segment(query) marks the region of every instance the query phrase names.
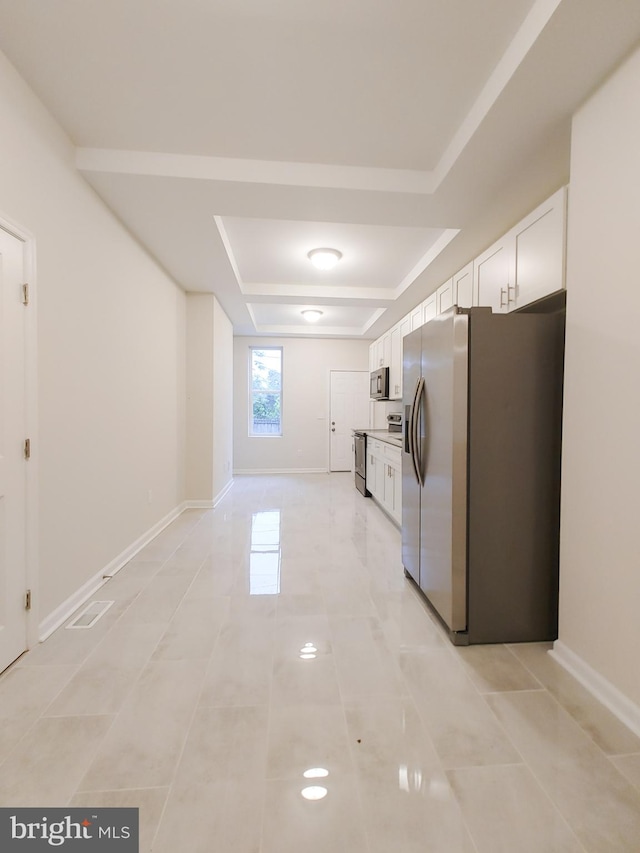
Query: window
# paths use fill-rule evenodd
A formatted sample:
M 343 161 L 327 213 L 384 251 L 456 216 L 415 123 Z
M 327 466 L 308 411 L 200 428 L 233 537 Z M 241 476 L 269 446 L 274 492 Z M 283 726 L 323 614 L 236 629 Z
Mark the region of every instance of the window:
M 281 414 L 282 396 L 282 347 L 250 347 L 249 436 L 282 436 Z

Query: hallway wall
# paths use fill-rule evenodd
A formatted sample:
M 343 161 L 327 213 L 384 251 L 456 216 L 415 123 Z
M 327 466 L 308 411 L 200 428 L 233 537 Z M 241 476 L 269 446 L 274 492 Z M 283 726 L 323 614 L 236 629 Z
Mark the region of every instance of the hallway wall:
M 36 240 L 39 398 L 39 441 L 32 452 L 39 471 L 39 582 L 34 599 L 40 622 L 184 500 L 185 295 L 115 218 L 75 170 L 73 145 L 4 56 L 0 54 L 0 214 L 30 231 Z
M 636 52 L 575 116 L 573 126 L 568 239 L 566 369 L 562 498 L 559 655 L 581 668 L 603 691 L 613 687 L 612 698 L 635 703 L 629 710 L 640 732 L 640 670 L 636 659 L 640 641 L 640 576 L 638 556 L 638 482 L 640 475 L 640 337 L 638 333 L 640 302 L 637 247 L 640 230 L 640 114 L 637 107 L 640 88 L 640 51 Z
M 233 413 L 233 331 L 231 323 L 215 296 L 207 293 L 188 293 L 187 298 L 187 332 L 186 398 L 187 420 L 186 466 L 186 494 L 188 500 L 212 504 L 223 494 L 232 481 Z

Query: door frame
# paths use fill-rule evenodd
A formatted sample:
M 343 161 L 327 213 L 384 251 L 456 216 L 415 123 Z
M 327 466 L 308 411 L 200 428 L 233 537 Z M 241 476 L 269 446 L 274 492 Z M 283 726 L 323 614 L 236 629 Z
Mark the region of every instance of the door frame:
M 25 562 L 26 588 L 31 590 L 32 608 L 26 614 L 26 632 L 27 650 L 39 642 L 38 627 L 39 601 L 38 516 L 39 466 L 37 356 L 37 299 L 36 276 L 36 241 L 33 234 L 0 211 L 0 227 L 22 243 L 25 280 L 29 285 L 29 304 L 26 308 L 25 325 L 25 436 L 31 443 L 31 454 L 26 467 L 25 548 Z

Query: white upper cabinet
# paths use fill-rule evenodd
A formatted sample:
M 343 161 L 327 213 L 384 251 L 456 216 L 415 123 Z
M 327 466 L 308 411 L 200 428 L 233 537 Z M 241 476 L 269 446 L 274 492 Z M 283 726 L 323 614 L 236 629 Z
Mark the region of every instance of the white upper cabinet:
M 421 303 L 410 312 L 411 332 L 423 324 L 423 303 Z
M 387 367 L 390 365 L 391 353 L 391 338 L 390 331 L 386 331 L 375 343 L 376 349 L 376 361 L 374 369 L 382 367 Z
M 369 348 L 369 368 L 370 372 L 376 370 L 378 366 L 377 361 L 377 341 L 374 341 Z
M 389 399 L 402 399 L 403 340 L 403 339 L 411 330 L 411 316 L 409 314 L 391 329 L 390 337 L 391 345 L 391 353 L 389 377 Z
M 404 336 L 455 305 L 462 308 L 476 306 L 489 306 L 496 312 L 504 313 L 523 306 L 565 287 L 565 264 L 567 188 L 562 188 L 536 209 L 478 257 L 469 263 L 409 313 L 400 322 L 370 346 L 370 370 L 388 366 L 390 370 L 389 383 L 389 399 L 402 399 L 402 340 Z
M 474 304 L 480 306 L 490 306 L 494 312 L 505 312 L 509 310 L 509 301 L 514 299 L 514 292 L 512 266 L 513 257 L 512 240 L 508 234 L 480 255 L 474 262 Z
M 566 188 L 562 188 L 517 225 L 512 232 L 513 248 L 515 255 L 514 271 L 515 301 L 509 308 L 520 307 L 559 290 L 565 286 L 566 199 L 567 193 Z
M 453 279 L 450 279 L 436 290 L 436 310 L 437 314 L 440 314 L 452 307 L 454 305 L 453 288 Z
M 464 268 L 454 275 L 452 281 L 453 303 L 459 307 L 464 308 L 470 308 L 473 304 L 473 272 L 474 266 L 473 262 L 469 262 Z
M 474 261 L 474 304 L 492 307 L 497 313 L 514 310 L 561 289 L 565 286 L 565 257 L 567 190 L 562 188 L 525 218 Z
M 423 315 L 423 323 L 428 322 L 438 315 L 437 306 L 437 293 L 434 293 L 422 303 Z

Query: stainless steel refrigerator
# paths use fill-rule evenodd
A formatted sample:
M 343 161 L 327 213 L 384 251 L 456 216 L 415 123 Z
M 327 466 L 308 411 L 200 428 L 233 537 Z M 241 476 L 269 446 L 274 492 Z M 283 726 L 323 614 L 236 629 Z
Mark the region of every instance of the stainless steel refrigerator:
M 413 579 L 448 630 L 454 644 L 539 641 L 557 638 L 561 425 L 564 336 L 564 311 L 551 299 L 525 312 L 494 314 L 489 308 L 452 309 L 404 337 L 403 407 L 405 416 L 402 467 L 402 557 L 405 573 Z

